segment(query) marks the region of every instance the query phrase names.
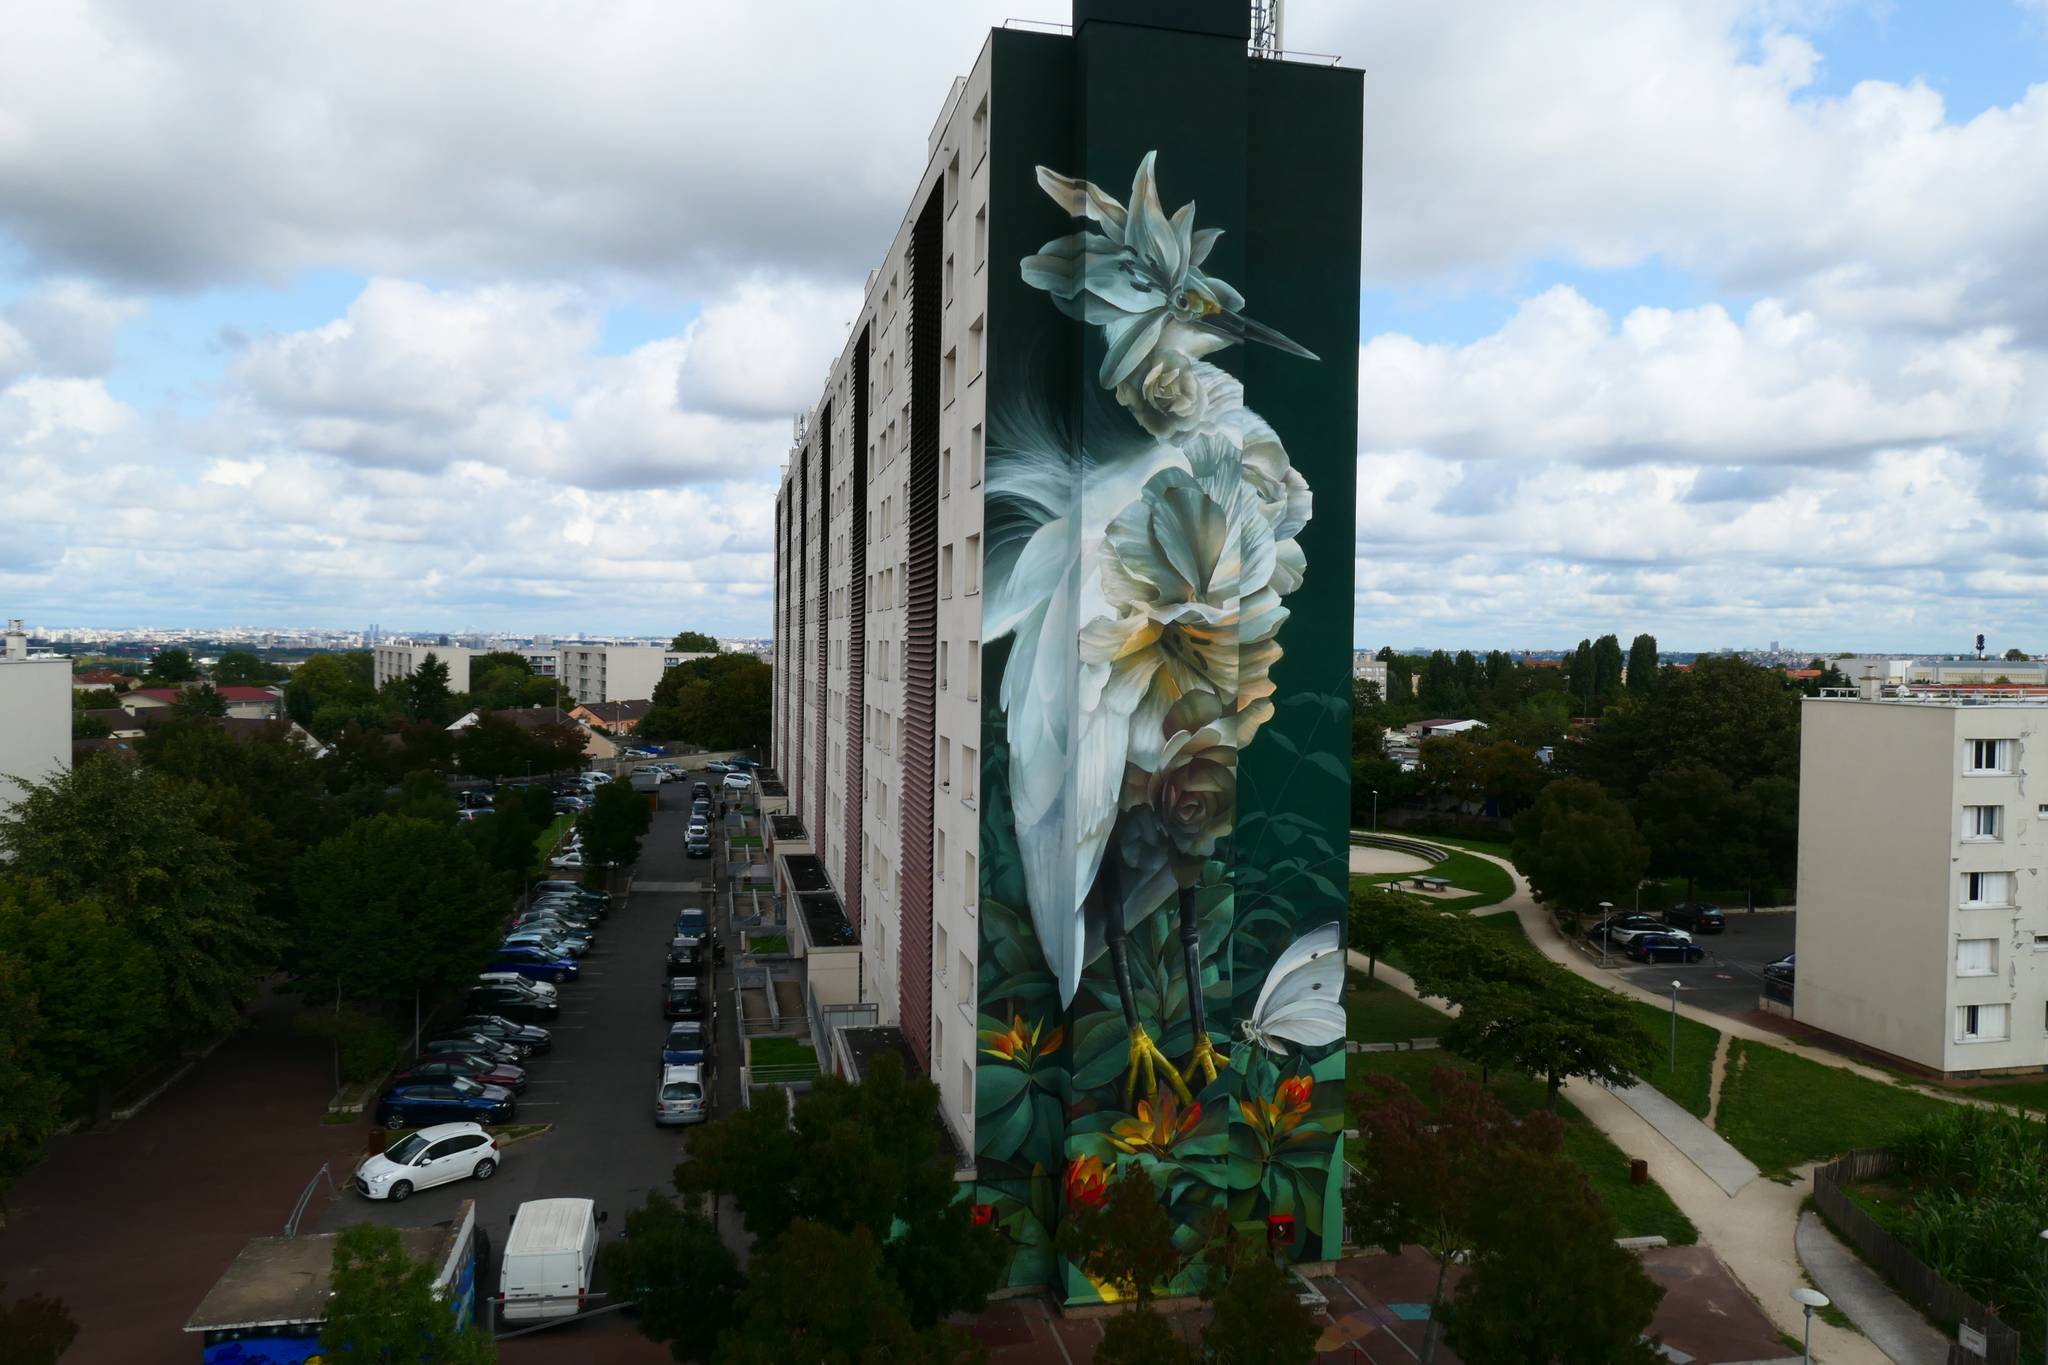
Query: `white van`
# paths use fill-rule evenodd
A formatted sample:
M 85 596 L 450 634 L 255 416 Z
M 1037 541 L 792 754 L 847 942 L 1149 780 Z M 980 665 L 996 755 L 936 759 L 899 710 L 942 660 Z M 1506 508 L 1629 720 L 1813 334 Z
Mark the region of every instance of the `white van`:
M 521 1203 L 501 1255 L 502 1318 L 507 1321 L 529 1321 L 570 1316 L 579 1311 L 590 1291 L 599 1245 L 599 1232 L 592 1199 L 559 1198 Z

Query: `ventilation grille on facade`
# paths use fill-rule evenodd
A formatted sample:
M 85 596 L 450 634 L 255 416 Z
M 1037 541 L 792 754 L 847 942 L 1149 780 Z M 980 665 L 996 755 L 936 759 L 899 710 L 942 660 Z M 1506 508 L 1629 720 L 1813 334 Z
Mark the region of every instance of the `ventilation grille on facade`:
M 849 591 L 847 661 L 845 818 L 843 836 L 845 875 L 841 886 L 842 900 L 849 923 L 865 938 L 862 916 L 864 873 L 864 783 L 867 537 L 866 533 L 868 406 L 870 332 L 864 327 L 855 347 L 852 376 L 849 501 Z
M 821 411 L 817 434 L 819 446 L 819 487 L 815 541 L 818 548 L 816 670 L 814 736 L 815 787 L 811 828 L 815 833 L 814 854 L 829 865 L 830 857 L 828 850 L 831 834 L 826 822 L 826 793 L 830 784 L 828 739 L 829 693 L 830 580 L 832 441 L 832 409 L 829 400 Z

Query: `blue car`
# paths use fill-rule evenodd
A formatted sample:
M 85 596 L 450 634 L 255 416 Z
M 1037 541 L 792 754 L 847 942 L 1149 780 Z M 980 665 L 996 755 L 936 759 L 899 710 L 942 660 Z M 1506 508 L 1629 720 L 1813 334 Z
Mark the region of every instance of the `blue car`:
M 1634 960 L 1644 962 L 1672 962 L 1691 963 L 1701 961 L 1705 956 L 1705 950 L 1689 940 L 1661 934 L 1641 933 L 1631 938 L 1624 948 L 1624 954 Z
M 700 941 L 708 936 L 710 928 L 708 913 L 700 908 L 683 909 L 678 915 L 674 927 L 674 938 Z
M 541 980 L 557 983 L 575 979 L 579 974 L 578 964 L 573 960 L 543 949 L 525 946 L 510 946 L 498 948 L 488 970 L 495 972 L 512 972 L 532 980 Z
M 699 1065 L 707 1062 L 710 1037 L 708 1025 L 701 1020 L 684 1020 L 671 1023 L 664 1041 L 661 1059 L 663 1065 Z
M 509 1123 L 517 1110 L 512 1092 L 504 1088 L 455 1077 L 430 1083 L 399 1085 L 385 1091 L 377 1103 L 375 1123 L 387 1127 L 419 1126 L 454 1121 Z

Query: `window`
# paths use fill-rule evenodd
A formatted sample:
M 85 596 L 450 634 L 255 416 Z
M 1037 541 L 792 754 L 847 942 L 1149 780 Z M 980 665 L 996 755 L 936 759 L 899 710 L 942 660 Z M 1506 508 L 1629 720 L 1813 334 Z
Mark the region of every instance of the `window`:
M 975 794 L 978 775 L 975 749 L 962 745 L 962 800 L 971 804 L 976 798 Z
M 1969 759 L 1968 771 L 1975 774 L 2003 774 L 2008 771 L 2009 753 L 2011 741 L 2000 739 L 1976 739 L 1968 741 Z
M 970 640 L 966 642 L 966 651 L 964 689 L 967 696 L 970 700 L 978 699 L 981 668 L 980 641 Z
M 985 206 L 975 214 L 973 234 L 973 244 L 974 248 L 973 261 L 974 267 L 977 271 L 985 264 L 987 248 L 987 211 Z
M 1956 975 L 1961 976 L 1990 976 L 1996 974 L 1996 939 L 1961 939 L 1957 946 Z
M 941 548 L 940 577 L 940 597 L 948 599 L 953 596 L 954 550 L 950 543 Z
M 945 194 L 944 201 L 945 213 L 949 216 L 957 201 L 960 172 L 960 159 L 957 152 L 950 159 L 945 175 Z
M 944 1052 L 944 1026 L 942 1021 L 934 1020 L 933 1058 L 934 1069 L 943 1064 Z M 943 981 L 943 971 L 938 974 Z
M 984 346 L 985 332 L 983 319 L 977 318 L 970 328 L 968 340 L 968 364 L 970 381 L 981 374 L 984 367 Z
M 1987 805 L 1964 806 L 1963 838 L 1975 840 L 1999 840 L 2002 836 L 2002 807 Z
M 2014 875 L 2007 871 L 1973 872 L 1963 874 L 1963 907 L 2005 907 L 2013 904 Z
M 945 355 L 942 368 L 942 405 L 950 405 L 954 400 L 956 389 L 958 363 L 956 349 L 949 349 Z
M 948 861 L 947 854 L 946 833 L 943 829 L 935 831 L 935 875 L 938 880 L 944 881 Z M 945 932 L 942 927 L 939 931 L 941 945 L 943 945 Z
M 939 687 L 941 691 L 949 690 L 950 682 L 950 642 L 942 640 L 939 644 Z
M 2000 1004 L 1962 1006 L 1958 1010 L 1958 1027 L 1957 1038 L 1958 1042 L 1993 1041 L 2002 1040 L 2008 1037 L 2008 1006 Z
M 974 977 L 972 965 L 966 953 L 963 949 L 957 956 L 958 973 L 957 978 L 963 1002 L 971 1003 L 973 992 L 972 988 Z
M 971 163 L 977 166 L 986 154 L 988 143 L 988 100 L 985 95 L 976 108 L 972 116 L 970 147 Z
M 940 981 L 944 982 L 949 952 L 949 935 L 944 925 L 935 925 L 936 949 L 934 960 Z
M 981 484 L 983 477 L 984 449 L 983 430 L 981 425 L 977 424 L 970 429 L 969 463 L 969 486 L 977 486 Z M 2043 816 L 2048 816 L 2048 806 L 2043 806 Z
M 963 592 L 967 595 L 976 594 L 979 590 L 979 569 L 981 538 L 979 533 L 966 537 L 963 546 L 962 574 L 963 578 Z
M 976 856 L 971 852 L 963 853 L 963 883 L 970 913 L 977 908 L 979 890 L 978 883 L 978 870 Z
M 942 736 L 938 741 L 937 760 L 937 776 L 940 788 L 951 789 L 951 740 Z
M 949 498 L 953 481 L 951 452 L 949 447 L 942 449 L 939 482 L 941 498 Z
M 944 302 L 948 307 L 952 303 L 955 291 L 956 259 L 954 255 L 950 253 L 945 257 L 944 284 Z
M 974 1076 L 972 1068 L 968 1062 L 963 1061 L 961 1065 L 961 1095 L 963 1111 L 971 1113 L 974 1094 L 973 1085 Z

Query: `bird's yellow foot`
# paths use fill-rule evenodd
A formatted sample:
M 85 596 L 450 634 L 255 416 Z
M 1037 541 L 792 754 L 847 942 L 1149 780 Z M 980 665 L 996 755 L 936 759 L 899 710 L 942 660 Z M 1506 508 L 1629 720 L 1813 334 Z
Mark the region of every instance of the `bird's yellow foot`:
M 1192 1096 L 1180 1073 L 1149 1036 L 1141 1024 L 1131 1026 L 1129 1042 L 1129 1064 L 1124 1092 L 1125 1106 L 1130 1109 L 1142 1076 L 1144 1094 L 1149 1098 L 1157 1094 L 1159 1078 L 1162 1074 L 1183 1103 L 1192 1102 Z
M 1185 1074 L 1191 1082 L 1199 1078 L 1202 1085 L 1212 1084 L 1217 1080 L 1220 1070 L 1228 1066 L 1229 1055 L 1213 1045 L 1207 1034 L 1198 1032 Z

